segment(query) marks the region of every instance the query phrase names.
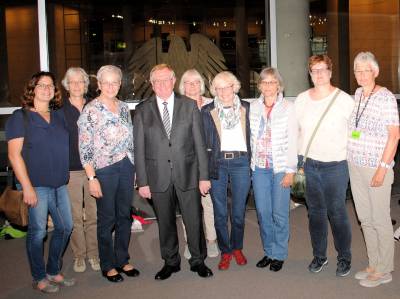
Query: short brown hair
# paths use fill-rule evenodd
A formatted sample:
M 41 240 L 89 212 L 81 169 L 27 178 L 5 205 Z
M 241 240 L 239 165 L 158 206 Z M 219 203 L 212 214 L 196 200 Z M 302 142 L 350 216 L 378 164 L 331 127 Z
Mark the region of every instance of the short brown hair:
M 35 88 L 42 77 L 48 77 L 52 79 L 54 87 L 54 96 L 51 100 L 49 104 L 49 109 L 53 110 L 57 110 L 62 106 L 62 102 L 61 93 L 57 86 L 55 77 L 53 73 L 44 71 L 41 71 L 34 74 L 28 82 L 25 87 L 24 92 L 21 98 L 21 104 L 24 109 L 34 108 Z
M 330 71 L 332 71 L 332 62 L 328 55 L 322 54 L 321 54 L 319 55 L 314 55 L 309 58 L 308 63 L 308 69 L 310 73 L 311 71 L 311 69 L 315 64 L 323 62 L 324 63 L 327 65 L 327 69 Z

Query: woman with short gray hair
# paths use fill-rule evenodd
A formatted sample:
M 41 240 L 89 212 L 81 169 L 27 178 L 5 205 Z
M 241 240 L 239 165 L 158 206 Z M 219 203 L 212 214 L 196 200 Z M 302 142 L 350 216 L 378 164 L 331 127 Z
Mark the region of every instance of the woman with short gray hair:
M 297 168 L 297 140 L 298 130 L 294 104 L 283 97 L 283 82 L 278 70 L 274 68 L 266 68 L 261 71 L 258 88 L 261 92 L 261 96 L 250 104 L 251 149 L 252 153 L 251 163 L 253 187 L 260 232 L 264 250 L 264 257 L 257 263 L 256 267 L 263 268 L 269 265 L 270 270 L 275 272 L 280 271 L 288 255 L 290 186 L 293 182 L 293 178 Z
M 89 193 L 96 198 L 98 219 L 97 224 L 97 234 L 101 269 L 105 278 L 111 282 L 119 282 L 123 281 L 122 273 L 130 277 L 139 276 L 139 271 L 130 264 L 128 251 L 130 239 L 132 219 L 130 215 L 131 202 L 133 197 L 134 170 L 133 143 L 133 128 L 128 105 L 117 98 L 122 79 L 122 72 L 117 66 L 107 65 L 100 68 L 97 74 L 98 84 L 100 95 L 85 106 L 78 120 L 79 134 L 79 146 L 81 161 L 89 182 Z M 115 235 L 113 239 L 112 233 L 115 228 Z
M 355 274 L 355 278 L 359 280 L 360 285 L 367 287 L 374 287 L 392 281 L 391 273 L 394 268 L 394 249 L 393 230 L 390 213 L 391 186 L 394 179 L 393 167 L 395 155 L 399 139 L 399 116 L 396 98 L 387 88 L 378 85 L 375 81 L 379 73 L 379 66 L 373 54 L 369 52 L 361 52 L 354 59 L 354 73 L 359 87 L 355 93 L 356 104 L 349 122 L 348 154 L 347 158 L 349 165 L 351 187 L 357 214 L 361 224 L 367 249 L 369 263 L 367 267 Z
M 64 102 L 64 109 L 67 126 L 69 133 L 69 168 L 70 178 L 67 186 L 70 198 L 73 222 L 73 230 L 71 236 L 71 247 L 74 259 L 73 268 L 74 272 L 84 272 L 86 269 L 86 258 L 94 271 L 99 271 L 100 267 L 98 255 L 97 232 L 97 215 L 96 200 L 90 195 L 88 182 L 79 157 L 78 134 L 78 130 L 77 121 L 84 107 L 88 101 L 85 96 L 87 92 L 89 83 L 89 77 L 85 70 L 79 67 L 71 67 L 67 71 L 62 81 L 63 86 L 67 92 L 68 97 Z
M 205 84 L 203 79 L 199 72 L 195 69 L 189 69 L 182 75 L 179 86 L 179 92 L 192 100 L 195 100 L 199 109 L 213 101 L 214 100 L 203 96 L 205 89 Z M 219 254 L 218 247 L 216 241 L 217 238 L 214 223 L 214 217 L 213 206 L 210 194 L 205 195 L 207 196 L 202 196 L 201 201 L 202 206 L 206 240 L 207 240 L 207 253 L 208 257 L 217 257 Z M 191 254 L 187 244 L 185 244 L 184 258 L 191 259 Z M 185 227 L 182 220 L 182 224 L 184 229 L 184 234 L 185 240 L 187 239 Z

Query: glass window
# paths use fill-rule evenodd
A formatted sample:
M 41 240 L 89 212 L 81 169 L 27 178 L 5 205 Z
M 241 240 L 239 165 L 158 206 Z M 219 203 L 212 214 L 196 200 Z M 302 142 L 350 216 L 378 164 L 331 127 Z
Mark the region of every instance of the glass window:
M 125 100 L 138 100 L 149 96 L 152 92 L 148 81 L 150 68 L 158 63 L 165 62 L 171 64 L 179 77 L 188 68 L 197 68 L 204 76 L 208 86 L 215 74 L 224 69 L 228 69 L 236 74 L 242 83 L 242 97 L 254 96 L 256 92 L 255 87 L 256 73 L 268 63 L 266 56 L 268 45 L 265 34 L 265 1 L 236 1 L 237 5 L 232 5 L 232 1 L 180 1 L 176 0 L 166 1 L 157 0 L 125 2 L 127 1 L 47 1 L 47 8 L 50 50 L 50 69 L 57 73 L 57 77 L 61 79 L 69 66 L 82 66 L 90 75 L 95 75 L 101 65 L 112 64 L 122 67 L 124 78 L 120 97 Z M 91 88 L 91 95 L 96 96 L 96 85 L 94 79 Z
M 307 69 L 307 60 L 310 55 L 317 54 L 328 54 L 333 62 L 332 83 L 349 93 L 353 94 L 357 86 L 353 73 L 353 59 L 361 51 L 370 51 L 375 55 L 380 66 L 380 73 L 376 83 L 386 87 L 394 93 L 400 93 L 399 80 L 399 40 L 400 36 L 399 1 L 372 1 L 356 0 L 352 1 L 322 0 L 280 0 L 276 2 L 278 67 L 281 72 L 286 84 L 286 96 L 295 96 L 310 86 Z
M 36 1 L 1 1 L 0 6 L 0 46 L 0 80 L 1 84 L 0 89 L 0 106 L 20 106 L 20 98 L 25 84 L 30 78 L 32 74 L 38 71 L 40 67 L 39 58 L 38 24 L 37 7 Z

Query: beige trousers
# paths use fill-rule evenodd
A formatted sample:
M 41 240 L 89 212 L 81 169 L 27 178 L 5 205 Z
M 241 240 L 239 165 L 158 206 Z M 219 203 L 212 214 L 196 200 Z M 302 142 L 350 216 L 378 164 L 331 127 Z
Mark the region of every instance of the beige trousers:
M 213 206 L 210 194 L 207 194 L 205 197 L 201 196 L 201 201 L 203 209 L 203 217 L 204 221 L 205 233 L 206 240 L 211 241 L 215 241 L 217 238 L 215 229 L 214 224 L 214 215 Z M 184 235 L 185 241 L 187 241 L 186 230 L 182 219 L 182 224 Z
M 73 230 L 71 236 L 71 247 L 73 252 L 74 258 L 98 258 L 97 227 L 97 212 L 96 199 L 89 195 L 88 181 L 84 170 L 80 171 L 70 171 L 70 179 L 68 185 L 67 185 L 70 198 L 73 222 Z
M 359 167 L 349 163 L 349 167 L 351 187 L 357 214 L 363 231 L 366 245 L 369 262 L 369 267 L 374 268 L 377 272 L 384 273 L 388 273 L 394 270 L 394 245 L 393 230 L 390 213 L 391 188 L 394 178 L 393 170 L 389 169 L 386 174 L 382 187 L 370 187 L 370 183 L 376 169 L 363 167 Z

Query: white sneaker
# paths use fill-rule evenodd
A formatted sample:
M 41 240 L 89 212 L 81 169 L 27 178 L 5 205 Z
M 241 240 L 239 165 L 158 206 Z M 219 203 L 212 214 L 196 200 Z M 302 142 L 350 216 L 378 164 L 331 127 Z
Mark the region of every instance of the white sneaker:
M 74 258 L 73 270 L 76 272 L 81 273 L 85 271 L 86 269 L 86 264 L 84 259 L 82 258 L 76 258 L 75 260 Z
M 354 279 L 360 280 L 367 279 L 367 277 L 371 274 L 373 274 L 373 272 L 368 272 L 368 268 L 357 272 L 354 277 L 356 278 Z
M 400 226 L 399 229 L 398 227 L 394 233 L 394 238 L 396 241 L 400 241 Z
M 392 277 L 391 273 L 387 273 L 380 277 L 378 277 L 374 275 L 370 275 L 365 279 L 359 281 L 360 285 L 366 287 L 374 287 L 378 286 L 382 284 L 388 283 L 392 281 Z
M 185 244 L 184 257 L 189 260 L 191 258 L 191 254 L 190 252 L 187 244 Z
M 96 257 L 92 258 L 89 258 L 88 261 L 91 266 L 92 270 L 95 271 L 100 271 L 101 268 L 100 267 L 99 259 Z
M 219 255 L 219 250 L 216 242 L 215 241 L 213 242 L 207 242 L 207 253 L 208 257 L 212 258 L 220 256 Z

